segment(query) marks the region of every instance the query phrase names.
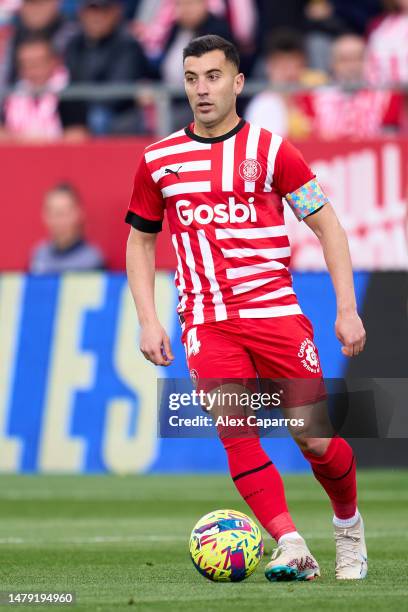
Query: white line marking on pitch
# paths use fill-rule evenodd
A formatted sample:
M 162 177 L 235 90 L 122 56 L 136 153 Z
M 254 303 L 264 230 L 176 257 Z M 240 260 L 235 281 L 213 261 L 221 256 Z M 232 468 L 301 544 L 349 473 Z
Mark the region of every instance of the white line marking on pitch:
M 159 542 L 186 541 L 187 535 L 174 536 L 166 535 L 135 535 L 133 536 L 103 536 L 81 537 L 50 539 L 34 538 L 36 539 L 14 537 L 0 538 L 0 544 L 19 544 L 42 543 L 47 544 L 54 543 L 77 544 L 121 543 L 144 542 Z M 366 533 L 367 539 L 380 539 L 392 537 L 407 539 L 408 534 L 392 531 L 373 531 Z M 329 539 L 330 535 L 320 532 L 305 532 L 305 536 L 309 539 Z

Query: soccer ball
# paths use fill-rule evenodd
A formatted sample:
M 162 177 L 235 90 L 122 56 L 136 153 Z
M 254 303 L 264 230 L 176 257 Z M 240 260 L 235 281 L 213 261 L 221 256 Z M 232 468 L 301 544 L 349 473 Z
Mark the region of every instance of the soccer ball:
M 191 558 L 196 569 L 204 576 L 210 580 L 224 582 L 234 582 L 243 580 L 252 574 L 258 565 L 263 555 L 263 542 L 261 533 L 257 524 L 245 514 L 234 510 L 225 509 L 208 513 L 199 520 L 192 531 L 189 545 Z

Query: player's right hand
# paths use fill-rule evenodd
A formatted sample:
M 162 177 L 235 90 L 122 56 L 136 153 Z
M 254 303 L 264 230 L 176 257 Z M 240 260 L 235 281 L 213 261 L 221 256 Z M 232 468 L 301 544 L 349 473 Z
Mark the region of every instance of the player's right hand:
M 146 359 L 150 361 L 155 365 L 169 366 L 175 358 L 172 352 L 169 338 L 166 332 L 159 322 L 142 325 L 141 331 L 140 349 Z

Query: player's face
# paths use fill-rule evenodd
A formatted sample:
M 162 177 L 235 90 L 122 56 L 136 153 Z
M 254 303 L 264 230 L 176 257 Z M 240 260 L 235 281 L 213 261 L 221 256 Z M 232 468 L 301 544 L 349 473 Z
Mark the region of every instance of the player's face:
M 184 63 L 185 87 L 186 93 L 196 121 L 207 127 L 214 127 L 223 121 L 231 114 L 236 113 L 236 97 L 241 93 L 244 83 L 244 75 L 238 72 L 235 66 L 227 60 L 224 53 L 219 50 L 215 50 L 198 57 L 188 56 Z

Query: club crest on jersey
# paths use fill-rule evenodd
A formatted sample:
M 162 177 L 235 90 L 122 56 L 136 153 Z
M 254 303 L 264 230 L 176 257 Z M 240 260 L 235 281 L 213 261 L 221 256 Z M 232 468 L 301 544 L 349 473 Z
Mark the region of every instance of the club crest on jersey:
M 197 383 L 199 378 L 197 370 L 193 369 L 191 369 L 190 372 L 190 377 L 194 385 L 195 384 Z
M 316 374 L 320 372 L 320 364 L 315 345 L 309 338 L 306 338 L 301 344 L 299 348 L 298 356 L 301 360 L 302 365 L 310 372 Z
M 257 181 L 260 177 L 262 172 L 262 168 L 260 163 L 254 159 L 245 159 L 240 165 L 239 169 L 239 173 L 242 179 L 249 182 L 253 182 Z

